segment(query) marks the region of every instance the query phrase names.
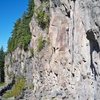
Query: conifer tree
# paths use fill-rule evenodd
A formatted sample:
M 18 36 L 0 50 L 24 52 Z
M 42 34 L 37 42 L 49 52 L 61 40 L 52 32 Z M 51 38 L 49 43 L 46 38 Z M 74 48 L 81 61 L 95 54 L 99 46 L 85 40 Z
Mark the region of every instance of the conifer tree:
M 12 52 L 13 51 L 18 47 L 23 48 L 25 50 L 29 49 L 28 48 L 28 44 L 29 45 L 31 39 L 31 35 L 29 25 L 30 22 L 34 12 L 34 0 L 29 0 L 29 3 L 27 11 L 25 12 L 24 13 L 21 19 L 20 17 L 16 22 L 14 26 L 14 28 L 12 32 L 12 36 L 9 38 L 8 45 L 8 52 Z
M 2 46 L 0 49 L 0 82 L 4 82 L 4 58 L 5 54 Z

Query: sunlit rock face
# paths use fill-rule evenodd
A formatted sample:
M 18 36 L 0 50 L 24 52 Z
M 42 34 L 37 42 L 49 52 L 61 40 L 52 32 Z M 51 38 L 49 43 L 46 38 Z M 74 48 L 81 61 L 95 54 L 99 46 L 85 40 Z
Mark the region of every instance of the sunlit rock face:
M 44 29 L 46 30 L 41 29 L 38 25 L 34 15 L 30 23 L 30 30 L 32 34 L 32 38 L 30 43 L 29 48 L 33 49 L 34 53 L 34 57 L 33 54 L 32 56 L 30 51 L 25 52 L 25 51 L 18 49 L 16 49 L 13 53 L 6 56 L 5 64 L 6 70 L 5 69 L 6 75 L 6 82 L 8 82 L 13 78 L 10 78 L 7 72 L 13 72 L 15 76 L 20 75 L 26 76 L 26 80 L 28 84 L 30 83 L 34 85 L 34 88 L 28 89 L 24 94 L 24 100 L 28 99 L 29 100 L 100 100 L 100 53 L 99 55 L 100 49 L 100 0 L 50 0 L 50 22 L 49 29 Z M 46 41 L 44 48 L 39 52 L 37 52 L 38 43 L 38 39 L 41 33 L 41 36 L 42 35 L 44 40 L 49 41 L 49 45 Z M 37 7 L 41 4 L 41 0 L 35 0 L 36 6 Z M 12 59 L 14 59 L 12 63 L 11 64 Z

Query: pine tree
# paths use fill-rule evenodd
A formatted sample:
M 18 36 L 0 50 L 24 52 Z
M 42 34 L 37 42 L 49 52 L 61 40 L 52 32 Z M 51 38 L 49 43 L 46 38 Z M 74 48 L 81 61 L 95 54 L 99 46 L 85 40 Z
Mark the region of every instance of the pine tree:
M 1 47 L 0 52 L 0 82 L 4 82 L 4 58 L 5 54 L 3 48 L 4 47 Z
M 34 10 L 35 5 L 34 0 L 29 0 L 28 11 L 28 16 L 31 17 L 33 16 Z
M 18 47 L 23 48 L 25 50 L 29 49 L 28 48 L 28 44 L 29 45 L 31 39 L 31 35 L 29 25 L 30 22 L 34 12 L 34 0 L 29 0 L 29 3 L 27 11 L 23 14 L 22 18 L 18 19 L 15 24 L 14 27 L 13 32 L 12 30 L 12 35 L 9 39 L 8 44 L 8 52 L 12 52 L 13 51 Z

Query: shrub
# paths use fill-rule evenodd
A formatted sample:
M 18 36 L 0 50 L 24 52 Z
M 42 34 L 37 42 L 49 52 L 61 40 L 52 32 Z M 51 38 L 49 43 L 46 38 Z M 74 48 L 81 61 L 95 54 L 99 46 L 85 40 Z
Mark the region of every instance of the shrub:
M 3 96 L 5 98 L 7 98 L 19 96 L 25 87 L 25 79 L 23 78 L 18 78 L 17 81 L 13 87 L 12 90 L 7 91 Z
M 32 48 L 30 48 L 31 55 L 34 56 L 34 49 Z
M 38 25 L 43 29 L 46 29 L 44 28 L 48 27 L 49 23 L 49 17 L 44 11 L 40 10 L 37 14 Z
M 41 34 L 38 38 L 38 42 L 37 47 L 38 52 L 42 50 L 45 44 L 44 40 L 43 39 L 42 35 Z
M 43 2 L 45 3 L 42 3 L 38 9 L 37 8 L 35 12 L 36 14 L 36 18 L 39 26 L 43 29 L 48 28 L 50 20 L 49 14 L 44 11 L 46 10 L 43 10 L 48 8 L 49 10 L 49 3 L 47 2 Z
M 0 87 L 1 87 L 5 85 L 6 84 L 2 82 L 1 84 L 0 82 Z

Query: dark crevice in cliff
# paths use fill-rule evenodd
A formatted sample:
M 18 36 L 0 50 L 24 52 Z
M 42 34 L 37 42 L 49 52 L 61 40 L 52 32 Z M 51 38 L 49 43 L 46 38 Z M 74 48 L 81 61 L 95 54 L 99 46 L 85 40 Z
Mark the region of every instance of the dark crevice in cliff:
M 95 37 L 94 33 L 92 29 L 91 29 L 86 32 L 87 36 L 88 41 L 89 39 L 90 45 L 90 60 L 91 58 L 90 63 L 90 67 L 92 71 L 92 72 L 94 75 L 95 80 L 96 80 L 96 76 L 98 76 L 98 74 L 96 70 L 95 66 L 93 62 L 93 58 L 92 54 L 93 56 L 93 51 L 96 51 L 98 54 L 100 52 L 100 48 L 98 42 L 95 38 Z
M 95 24 L 99 29 L 100 31 L 100 27 L 96 21 Z
M 66 15 L 69 19 L 70 17 L 70 10 L 67 8 L 66 8 L 65 4 L 62 4 L 66 12 Z

